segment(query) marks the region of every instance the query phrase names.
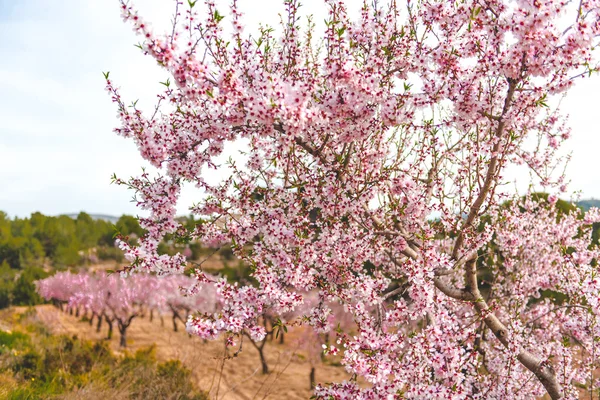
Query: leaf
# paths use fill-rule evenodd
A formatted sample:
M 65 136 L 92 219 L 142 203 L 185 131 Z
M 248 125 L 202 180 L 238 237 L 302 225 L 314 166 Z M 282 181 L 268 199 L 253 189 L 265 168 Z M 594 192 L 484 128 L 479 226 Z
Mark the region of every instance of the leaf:
M 197 2 L 197 0 L 195 1 L 188 0 L 188 4 L 190 8 L 193 8 Z
M 218 10 L 215 10 L 213 16 L 214 19 L 216 23 L 218 23 L 224 19 L 225 17 L 218 12 Z
M 545 107 L 549 107 L 547 103 L 546 102 L 546 94 L 545 94 L 537 100 L 536 99 L 536 103 L 535 101 L 536 106 Z
M 106 71 L 108 72 L 102 72 L 104 77 L 104 78 L 108 80 L 110 72 L 111 71 Z

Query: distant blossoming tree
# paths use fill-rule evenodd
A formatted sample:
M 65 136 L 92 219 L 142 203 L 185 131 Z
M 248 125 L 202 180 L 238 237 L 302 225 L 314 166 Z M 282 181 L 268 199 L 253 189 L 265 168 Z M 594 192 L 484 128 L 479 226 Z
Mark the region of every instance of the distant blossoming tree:
M 149 309 L 165 310 L 174 307 L 179 311 L 181 307 L 188 312 L 192 309 L 197 311 L 212 312 L 218 311 L 213 286 L 205 287 L 194 279 L 183 276 L 158 277 L 150 274 L 133 274 L 127 278 L 114 274 L 108 275 L 102 272 L 92 275 L 81 273 L 59 272 L 52 276 L 36 282 L 38 293 L 47 300 L 52 300 L 63 304 L 67 303 L 71 308 L 83 308 L 98 317 L 98 330 L 103 319 L 108 323 L 108 334 L 107 339 L 111 339 L 115 322 L 120 334 L 120 345 L 126 348 L 127 340 L 127 330 L 135 318 L 142 315 Z
M 591 224 L 600 220 L 598 211 L 559 213 L 554 204 L 566 185 L 558 149 L 570 133 L 554 104 L 577 80 L 598 71 L 593 49 L 598 46 L 600 2 L 596 0 L 567 1 L 521 0 L 416 0 L 364 3 L 355 19 L 351 19 L 342 0 L 325 0 L 328 14 L 321 37 L 310 19 L 302 30 L 298 0 L 285 0 L 280 30 L 262 26 L 257 34 L 245 35 L 237 0 L 233 0 L 227 14 L 210 0 L 204 3 L 175 1 L 174 28 L 163 35 L 156 34 L 128 2 L 121 1 L 122 15 L 143 38 L 140 47 L 171 75 L 150 114 L 127 104 L 106 72 L 107 88 L 118 107 L 119 134 L 135 141 L 142 156 L 159 171 L 119 182 L 135 190 L 139 207 L 150 213 L 139 221 L 147 233 L 136 246 L 120 242 L 134 269 L 166 275 L 183 271 L 185 256 L 158 255 L 157 246 L 165 234 L 210 244 L 231 243 L 235 255 L 251 266 L 257 286 L 237 286 L 220 279 L 215 285 L 223 309 L 218 313 L 200 313 L 188 320 L 188 330 L 207 338 L 246 333 L 258 341 L 267 333 L 258 321 L 267 309 L 276 315 L 288 313 L 303 305 L 303 293 L 316 291 L 320 300 L 300 320 L 319 329 L 332 315 L 328 303 L 339 302 L 354 320 L 359 331 L 341 335 L 329 352 L 340 352 L 345 369 L 370 384 L 358 386 L 355 380 L 315 387 L 316 398 L 476 398 L 531 399 L 546 393 L 553 399 L 578 397 L 578 384 L 594 389 L 600 349 L 598 251 L 590 241 Z M 183 184 L 194 184 L 204 192 L 191 212 L 205 222 L 190 230 L 175 221 L 176 204 Z M 531 173 L 532 185 L 551 193 L 547 200 L 539 196 L 518 197 L 504 187 L 506 169 L 515 166 Z M 225 163 L 223 153 L 237 150 L 240 154 Z

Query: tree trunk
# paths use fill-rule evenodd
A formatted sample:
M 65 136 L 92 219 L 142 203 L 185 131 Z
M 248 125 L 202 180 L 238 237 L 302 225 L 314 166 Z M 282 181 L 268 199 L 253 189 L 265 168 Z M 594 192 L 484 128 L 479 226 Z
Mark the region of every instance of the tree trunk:
M 161 327 L 164 327 L 164 317 L 161 313 L 160 317 L 161 321 Z
M 91 316 L 88 321 L 89 325 L 92 326 L 93 324 L 93 322 L 94 316 L 97 314 L 93 313 L 92 312 Z
M 152 309 L 150 310 L 150 314 L 149 321 L 152 322 L 153 322 L 154 313 L 154 309 Z
M 173 325 L 173 329 L 176 333 L 178 331 L 177 322 L 177 315 L 174 311 L 172 319 Z
M 108 324 L 109 328 L 108 331 L 107 340 L 111 340 L 113 335 L 113 321 L 107 317 L 105 319 Z
M 284 343 L 284 332 L 281 328 L 279 332 L 279 344 L 283 345 Z
M 327 348 L 331 347 L 330 346 L 330 337 L 329 332 L 328 332 L 324 334 L 324 342 Z M 325 352 L 321 351 L 320 354 L 320 358 L 323 363 L 326 359 Z
M 119 322 L 118 325 L 120 336 L 120 347 L 125 348 L 127 345 L 126 334 L 127 328 L 128 326 L 123 324 Z
M 268 374 L 269 372 L 269 370 L 266 359 L 265 358 L 263 350 L 265 341 L 264 341 L 262 346 L 258 347 L 257 348 L 259 353 L 262 366 L 262 373 L 264 374 Z
M 96 332 L 100 332 L 103 318 L 103 315 L 98 315 L 97 323 L 96 328 Z
M 126 335 L 126 329 L 125 329 L 121 332 L 120 333 L 120 347 L 124 348 L 127 346 Z
M 315 378 L 315 367 L 311 365 L 311 369 L 309 377 L 310 381 L 310 390 L 312 390 L 314 389 L 316 385 Z

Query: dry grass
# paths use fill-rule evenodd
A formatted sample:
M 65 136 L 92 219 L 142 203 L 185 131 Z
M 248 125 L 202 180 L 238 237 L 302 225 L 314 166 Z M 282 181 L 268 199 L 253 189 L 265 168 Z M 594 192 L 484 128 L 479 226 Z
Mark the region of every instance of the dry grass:
M 128 331 L 128 351 L 134 351 L 155 344 L 159 361 L 178 359 L 191 370 L 195 383 L 199 389 L 207 391 L 212 399 L 308 399 L 312 394 L 309 388 L 309 378 L 310 366 L 294 346 L 295 338 L 301 334 L 301 330 L 292 328 L 286 337 L 286 345 L 280 345 L 274 341 L 265 347 L 265 353 L 271 372 L 267 375 L 262 374 L 258 353 L 250 343 L 245 342 L 241 353 L 235 358 L 226 358 L 222 341 L 214 341 L 204 342 L 196 337 L 189 337 L 179 325 L 179 332 L 173 332 L 171 319 L 166 317 L 162 327 L 160 318 L 155 317 L 153 322 L 141 318 L 135 319 Z M 81 338 L 91 340 L 103 340 L 106 334 L 106 326 L 97 334 L 95 327 L 49 305 L 36 306 L 37 318 L 55 334 L 76 335 Z M 326 365 L 317 367 L 317 382 L 341 381 L 350 378 L 343 368 Z M 111 342 L 111 348 L 117 353 L 123 353 L 118 346 L 118 332 Z M 119 395 L 115 392 L 111 399 L 118 399 Z

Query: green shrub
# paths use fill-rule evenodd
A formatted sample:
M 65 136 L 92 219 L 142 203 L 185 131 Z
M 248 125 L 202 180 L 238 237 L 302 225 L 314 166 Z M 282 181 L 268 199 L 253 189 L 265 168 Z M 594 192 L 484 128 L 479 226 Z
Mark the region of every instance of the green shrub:
M 113 247 L 99 247 L 97 251 L 98 258 L 103 261 L 112 260 L 119 262 L 123 261 L 124 257 L 123 252 L 119 248 Z
M 17 331 L 15 332 L 8 332 L 0 331 L 0 348 L 12 349 L 16 347 L 20 344 L 23 345 L 30 345 L 30 339 L 29 335 Z
M 32 379 L 39 378 L 40 366 L 43 360 L 43 356 L 33 349 L 30 349 L 18 356 L 12 364 L 12 369 L 15 373 L 20 375 L 23 379 L 28 380 Z
M 126 356 L 115 369 L 115 373 L 111 375 L 112 383 L 121 386 L 128 384 L 130 388 L 130 399 L 144 399 L 155 400 L 164 399 L 197 400 L 209 399 L 206 395 L 196 393 L 190 380 L 191 374 L 190 370 L 184 367 L 180 361 L 168 361 L 164 363 L 157 363 L 155 346 L 139 350 L 132 356 Z
M 251 267 L 241 261 L 235 266 L 227 264 L 220 270 L 218 272 L 227 278 L 231 282 L 240 282 L 245 284 L 248 283 L 253 285 L 257 285 L 256 279 L 251 276 L 252 271 Z
M 158 243 L 157 252 L 160 255 L 166 254 L 172 256 L 176 254 L 177 250 L 173 247 L 163 242 Z
M 11 384 L 0 389 L 1 399 L 70 399 L 106 397 L 110 392 L 120 398 L 152 400 L 164 399 L 203 400 L 208 398 L 205 394 L 195 391 L 190 379 L 192 373 L 178 361 L 157 362 L 155 348 L 151 347 L 120 358 L 114 356 L 105 342 L 94 343 L 63 335 L 57 336 L 38 333 L 39 329 L 33 326 L 31 335 L 20 332 L 0 332 L 0 375 L 4 382 L 7 372 L 12 373 Z
M 17 280 L 16 280 L 12 294 L 12 305 L 22 305 L 20 306 L 28 305 L 30 306 L 43 303 L 43 299 L 38 294 L 34 282 L 49 276 L 42 268 L 32 266 L 27 268 L 22 272 Z

